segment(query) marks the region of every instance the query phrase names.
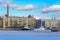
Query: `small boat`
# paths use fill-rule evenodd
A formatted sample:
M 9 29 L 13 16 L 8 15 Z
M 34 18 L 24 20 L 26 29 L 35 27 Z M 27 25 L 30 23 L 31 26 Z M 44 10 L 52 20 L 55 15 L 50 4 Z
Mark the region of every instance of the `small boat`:
M 45 30 L 45 28 L 43 27 L 41 27 L 37 29 L 33 29 L 36 30 Z
M 58 32 L 58 27 L 51 27 L 51 31 L 54 32 Z
M 28 28 L 26 25 L 23 29 L 22 27 L 22 30 L 31 30 L 31 28 Z

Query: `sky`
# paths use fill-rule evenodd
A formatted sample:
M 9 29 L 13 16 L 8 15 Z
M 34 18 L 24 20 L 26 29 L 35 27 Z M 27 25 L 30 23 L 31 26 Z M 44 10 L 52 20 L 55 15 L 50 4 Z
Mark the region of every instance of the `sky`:
M 6 4 L 9 4 L 9 10 L 10 16 L 22 16 L 20 17 L 31 15 L 37 18 L 51 19 L 51 17 L 56 17 L 54 18 L 59 19 L 60 17 L 60 0 L 0 0 L 0 14 L 2 15 L 6 14 Z

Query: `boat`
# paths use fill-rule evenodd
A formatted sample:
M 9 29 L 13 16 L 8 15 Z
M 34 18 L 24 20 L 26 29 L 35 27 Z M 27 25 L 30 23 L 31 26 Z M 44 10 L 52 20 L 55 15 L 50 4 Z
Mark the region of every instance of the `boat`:
M 45 30 L 45 29 L 42 25 L 42 27 L 41 27 L 33 30 Z
M 31 30 L 31 28 L 28 28 L 26 25 L 23 29 L 22 27 L 22 30 Z
M 51 31 L 54 32 L 58 32 L 58 27 L 51 27 Z

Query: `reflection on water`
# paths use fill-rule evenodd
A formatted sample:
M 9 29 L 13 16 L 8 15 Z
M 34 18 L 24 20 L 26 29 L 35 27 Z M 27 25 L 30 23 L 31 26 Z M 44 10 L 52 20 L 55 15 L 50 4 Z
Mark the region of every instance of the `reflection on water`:
M 38 31 L 31 30 L 27 31 L 28 30 L 24 31 L 26 30 L 23 30 L 19 31 L 0 31 L 0 39 L 3 40 L 50 40 L 54 39 L 55 40 L 59 40 L 60 38 L 60 32 L 51 32 L 50 30 Z

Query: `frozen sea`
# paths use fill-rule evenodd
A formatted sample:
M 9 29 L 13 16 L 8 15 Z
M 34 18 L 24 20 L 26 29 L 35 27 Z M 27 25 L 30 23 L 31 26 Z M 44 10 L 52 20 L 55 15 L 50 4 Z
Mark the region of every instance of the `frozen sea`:
M 36 31 L 32 30 L 26 31 L 22 30 L 24 31 L 21 30 L 19 31 L 0 31 L 0 40 L 60 40 L 60 32 L 52 32 L 49 30 L 40 31 Z

